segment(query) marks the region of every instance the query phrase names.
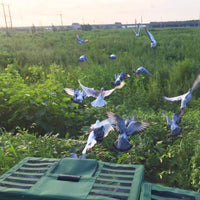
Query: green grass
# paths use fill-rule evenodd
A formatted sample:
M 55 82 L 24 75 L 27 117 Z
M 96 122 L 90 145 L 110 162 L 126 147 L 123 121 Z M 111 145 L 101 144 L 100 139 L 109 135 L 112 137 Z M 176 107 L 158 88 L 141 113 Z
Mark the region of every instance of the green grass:
M 200 70 L 200 43 L 200 28 L 151 29 L 151 31 L 159 44 L 155 49 L 150 49 L 150 42 L 144 30 L 137 39 L 132 30 L 104 30 L 82 31 L 40 32 L 31 33 L 13 32 L 9 38 L 1 31 L 0 36 L 0 126 L 1 130 L 0 137 L 0 170 L 1 174 L 27 156 L 58 157 L 68 156 L 72 151 L 80 155 L 87 140 L 87 132 L 91 124 L 98 120 L 106 119 L 105 111 L 110 110 L 125 117 L 137 115 L 138 119 L 149 122 L 150 126 L 145 132 L 131 138 L 133 148 L 127 153 L 116 153 L 111 145 L 116 139 L 116 134 L 112 131 L 102 143 L 96 145 L 93 151 L 88 153 L 88 158 L 99 159 L 106 162 L 145 164 L 145 176 L 151 182 L 158 182 L 170 186 L 194 190 L 200 192 L 200 157 L 199 151 L 200 113 L 199 109 L 200 103 L 199 90 L 195 91 L 192 99 L 188 104 L 181 123 L 183 131 L 181 135 L 175 138 L 171 138 L 162 115 L 162 110 L 171 117 L 173 112 L 179 111 L 180 103 L 173 103 L 163 100 L 162 96 L 175 96 L 185 93 L 191 86 L 197 74 Z M 94 108 L 90 105 L 92 97 L 86 99 L 82 105 L 73 104 L 71 97 L 64 92 L 63 88 L 68 87 L 74 88 L 79 87 L 78 80 L 87 87 L 112 89 L 111 83 L 114 79 L 114 75 L 122 71 L 128 73 L 132 76 L 128 79 L 124 88 L 116 91 L 105 100 L 109 103 L 103 108 Z M 133 72 L 138 67 L 144 65 L 153 75 L 134 77 Z M 76 43 L 76 33 L 90 41 L 82 45 Z M 84 53 L 91 63 L 78 63 L 78 59 Z M 111 53 L 117 54 L 117 60 L 108 60 Z

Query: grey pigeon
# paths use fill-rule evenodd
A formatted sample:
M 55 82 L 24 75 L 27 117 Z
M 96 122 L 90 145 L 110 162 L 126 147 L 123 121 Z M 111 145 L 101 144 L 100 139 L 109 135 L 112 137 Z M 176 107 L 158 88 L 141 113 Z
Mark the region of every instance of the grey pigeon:
M 77 36 L 77 42 L 78 44 L 82 44 L 89 41 L 87 40 L 89 39 L 82 39 L 77 33 L 76 38 Z
M 136 37 L 140 37 L 139 36 L 141 30 L 141 26 L 139 24 L 138 29 L 136 33 L 135 29 L 133 29 L 134 33 L 135 33 Z
M 183 129 L 179 126 L 178 125 L 181 121 L 181 120 L 183 113 L 184 112 L 180 111 L 178 112 L 173 114 L 172 119 L 171 121 L 168 116 L 166 116 L 164 112 L 162 113 L 167 123 L 167 128 L 171 130 L 171 136 L 177 136 L 181 134 L 182 130 Z
M 102 142 L 104 138 L 108 135 L 111 130 L 113 130 L 112 126 L 109 121 L 109 120 L 106 119 L 106 120 L 101 121 L 101 123 L 98 119 L 95 124 L 91 125 L 89 132 L 88 140 L 87 141 L 87 145 L 86 143 L 85 147 L 82 152 L 82 155 L 86 154 L 86 152 L 94 147 L 96 143 L 101 142 Z
M 81 55 L 79 58 L 79 62 L 84 62 L 85 61 L 89 62 L 88 57 L 87 59 L 86 55 Z
M 146 27 L 146 32 L 151 42 L 151 48 L 156 48 L 154 47 L 158 44 L 157 43 L 154 37 Z
M 115 80 L 116 81 L 112 82 L 112 85 L 116 86 L 121 84 L 121 80 L 122 81 L 130 77 L 131 76 L 127 73 L 121 72 L 120 74 L 116 75 L 115 76 Z
M 181 101 L 181 104 L 180 109 L 185 109 L 188 102 L 192 99 L 192 95 L 193 91 L 200 87 L 200 74 L 199 72 L 194 82 L 193 83 L 192 87 L 184 94 L 179 96 L 173 97 L 168 97 L 164 96 L 163 98 L 168 101 L 174 102 L 175 101 Z
M 106 97 L 112 94 L 112 92 L 113 92 L 117 89 L 118 89 L 122 88 L 125 84 L 125 82 L 121 82 L 121 84 L 120 85 L 115 87 L 115 88 L 108 90 L 104 90 L 104 88 L 100 88 L 102 89 L 99 91 L 95 90 L 92 88 L 88 88 L 83 85 L 79 82 L 80 85 L 84 92 L 86 93 L 87 97 L 90 97 L 91 96 L 97 99 L 92 102 L 91 101 L 91 105 L 94 107 L 102 107 L 106 105 L 108 103 L 103 99 Z
M 74 97 L 70 99 L 75 103 L 81 104 L 83 100 L 87 97 L 85 92 L 78 89 L 79 88 L 72 89 L 74 88 L 64 88 L 64 91 L 68 94 Z
M 111 60 L 116 59 L 116 55 L 115 54 L 111 54 L 109 57 Z
M 150 75 L 152 74 L 144 67 L 142 66 L 138 68 L 137 69 L 137 70 L 133 72 L 135 75 L 138 75 L 142 73 Z
M 113 144 L 116 150 L 124 152 L 124 151 L 128 151 L 132 146 L 128 139 L 131 137 L 129 136 L 135 135 L 143 131 L 148 127 L 149 127 L 149 124 L 150 123 L 137 121 L 135 116 L 131 119 L 124 120 L 123 118 L 118 116 L 114 113 L 110 111 L 107 111 L 106 113 L 109 120 L 115 130 L 116 130 L 118 135 L 118 139 Z

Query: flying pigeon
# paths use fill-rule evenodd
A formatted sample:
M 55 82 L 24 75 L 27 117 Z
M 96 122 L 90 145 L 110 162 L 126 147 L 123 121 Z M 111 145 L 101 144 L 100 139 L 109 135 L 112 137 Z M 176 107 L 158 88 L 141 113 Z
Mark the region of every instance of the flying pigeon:
M 133 30 L 135 34 L 137 38 L 138 36 L 139 38 L 139 35 L 141 30 L 141 26 L 139 24 L 138 29 L 137 33 L 134 28 Z
M 147 70 L 147 69 L 142 66 L 138 68 L 137 69 L 137 70 L 133 72 L 135 75 L 140 75 L 138 74 L 144 73 L 150 75 L 152 74 Z
M 81 55 L 79 58 L 79 62 L 84 62 L 85 61 L 89 62 L 86 56 L 85 55 Z
M 130 136 L 135 135 L 143 131 L 148 127 L 149 127 L 149 124 L 150 123 L 137 121 L 135 115 L 132 119 L 128 118 L 129 119 L 125 120 L 121 117 L 118 116 L 114 113 L 110 111 L 108 111 L 106 112 L 109 122 L 110 120 L 110 123 L 117 132 L 118 136 L 118 138 L 114 143 L 113 145 L 116 150 L 123 152 L 127 151 L 132 148 L 132 144 L 129 141 Z
M 171 129 L 171 136 L 177 136 L 181 134 L 182 130 L 182 128 L 177 125 L 181 122 L 181 119 L 183 115 L 183 111 L 179 111 L 179 112 L 173 114 L 172 119 L 171 121 L 168 116 L 166 116 L 164 112 L 162 113 L 167 123 L 167 128 L 170 129 Z
M 72 89 L 74 88 L 64 88 L 64 91 L 68 94 L 74 97 L 70 99 L 75 103 L 81 104 L 84 98 L 85 99 L 87 97 L 85 92 L 78 89 L 79 88 Z
M 115 54 L 111 54 L 109 58 L 112 59 L 110 60 L 116 59 L 116 55 Z
M 87 42 L 88 42 L 88 39 L 82 39 L 78 34 L 76 35 L 77 39 L 77 43 L 80 44 Z
M 118 85 L 120 85 L 122 80 L 129 78 L 131 76 L 127 73 L 121 72 L 120 74 L 116 75 L 115 76 L 115 81 L 111 83 L 115 86 Z
M 108 135 L 111 130 L 113 130 L 112 126 L 109 121 L 109 120 L 106 119 L 106 120 L 101 121 L 101 123 L 98 119 L 96 122 L 96 123 L 90 126 L 89 134 L 86 146 L 85 147 L 82 152 L 82 155 L 85 155 L 87 151 L 93 148 L 96 143 L 101 142 L 102 142 L 104 138 Z
M 91 104 L 93 107 L 102 107 L 106 105 L 108 103 L 103 99 L 108 96 L 117 89 L 118 89 L 122 88 L 125 84 L 125 82 L 121 82 L 121 84 L 120 85 L 115 87 L 115 88 L 108 90 L 104 90 L 104 88 L 101 88 L 100 91 L 95 90 L 92 88 L 88 88 L 81 84 L 79 80 L 79 83 L 84 92 L 86 93 L 87 97 L 93 96 L 92 97 L 96 98 L 96 100 L 92 101 Z
M 157 43 L 153 36 L 147 28 L 146 27 L 146 32 L 148 35 L 151 41 L 151 48 L 154 48 L 157 44 Z
M 168 101 L 174 102 L 175 101 L 181 101 L 181 104 L 180 109 L 184 109 L 186 108 L 186 104 L 191 100 L 193 91 L 198 88 L 200 87 L 200 74 L 199 72 L 194 82 L 193 83 L 192 87 L 184 94 L 179 96 L 173 97 L 168 97 L 164 96 L 163 98 Z

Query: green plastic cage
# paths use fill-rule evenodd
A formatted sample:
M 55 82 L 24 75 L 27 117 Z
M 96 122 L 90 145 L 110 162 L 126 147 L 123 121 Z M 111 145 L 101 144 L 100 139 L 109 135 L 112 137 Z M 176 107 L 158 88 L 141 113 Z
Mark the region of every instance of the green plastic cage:
M 143 165 L 136 165 L 116 164 L 89 159 L 77 159 L 69 158 L 59 159 L 43 158 L 27 157 L 20 162 L 0 177 L 0 200 L 21 200 L 25 199 L 30 200 L 63 200 L 61 199 L 70 200 L 81 200 L 85 199 L 90 200 L 135 200 L 139 199 L 140 192 L 144 176 L 144 169 Z
M 196 193 L 196 192 L 179 189 L 177 188 L 167 187 L 160 185 L 149 183 L 148 184 L 147 182 L 142 185 L 142 188 L 140 196 L 140 200 L 200 200 L 200 193 Z

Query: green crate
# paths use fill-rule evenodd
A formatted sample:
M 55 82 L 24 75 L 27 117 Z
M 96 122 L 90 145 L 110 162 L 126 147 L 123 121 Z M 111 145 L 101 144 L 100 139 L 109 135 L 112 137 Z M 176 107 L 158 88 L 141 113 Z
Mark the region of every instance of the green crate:
M 116 164 L 89 159 L 77 159 L 69 158 L 59 159 L 41 158 L 27 157 L 20 162 L 7 172 L 0 177 L 0 200 L 21 200 L 25 199 L 30 200 L 63 200 L 61 199 L 70 200 L 81 200 L 85 199 L 90 200 L 137 200 L 139 197 L 144 174 L 144 167 L 141 165 L 126 165 Z
M 184 190 L 176 188 L 167 187 L 160 185 L 149 183 L 148 184 L 147 182 L 142 185 L 142 188 L 140 196 L 140 200 L 200 200 L 200 193 Z

